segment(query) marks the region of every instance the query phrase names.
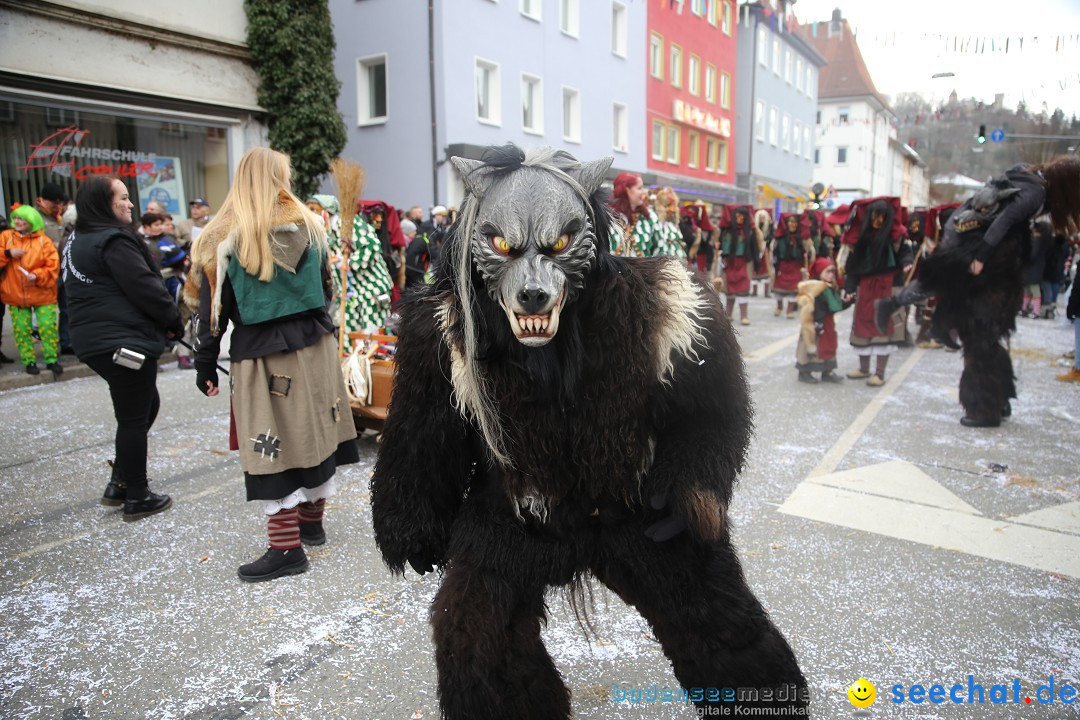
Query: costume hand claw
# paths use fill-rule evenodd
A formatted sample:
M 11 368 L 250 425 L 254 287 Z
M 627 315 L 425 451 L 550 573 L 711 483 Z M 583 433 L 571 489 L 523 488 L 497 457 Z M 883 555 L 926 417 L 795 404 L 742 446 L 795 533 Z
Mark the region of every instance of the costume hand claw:
M 685 520 L 673 514 L 670 514 L 645 529 L 644 534 L 655 542 L 664 542 L 671 539 L 685 530 L 687 526 Z M 655 510 L 665 510 L 668 506 L 668 492 L 653 494 L 650 500 L 650 506 Z

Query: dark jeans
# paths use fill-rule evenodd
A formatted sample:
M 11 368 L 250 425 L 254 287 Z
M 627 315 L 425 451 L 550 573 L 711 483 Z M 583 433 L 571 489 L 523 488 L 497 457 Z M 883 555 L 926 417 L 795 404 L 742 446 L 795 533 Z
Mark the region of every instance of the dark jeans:
M 146 466 L 148 433 L 158 413 L 160 401 L 156 387 L 157 371 L 157 359 L 147 358 L 140 370 L 133 370 L 113 363 L 111 353 L 81 358 L 90 367 L 108 383 L 117 425 L 115 442 L 116 464 L 121 478 L 127 485 L 128 499 L 136 499 L 144 497 L 147 486 Z

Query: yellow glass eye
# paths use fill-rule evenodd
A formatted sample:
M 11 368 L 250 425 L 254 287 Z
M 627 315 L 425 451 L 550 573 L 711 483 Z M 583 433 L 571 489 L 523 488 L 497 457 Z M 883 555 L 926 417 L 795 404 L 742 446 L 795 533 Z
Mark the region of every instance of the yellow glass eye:
M 503 255 L 508 255 L 511 250 L 511 246 L 504 237 L 493 235 L 491 237 L 491 242 L 494 249 L 499 253 Z
M 552 247 L 552 251 L 556 252 L 560 252 L 566 248 L 569 244 L 570 240 L 570 234 L 563 234 Z

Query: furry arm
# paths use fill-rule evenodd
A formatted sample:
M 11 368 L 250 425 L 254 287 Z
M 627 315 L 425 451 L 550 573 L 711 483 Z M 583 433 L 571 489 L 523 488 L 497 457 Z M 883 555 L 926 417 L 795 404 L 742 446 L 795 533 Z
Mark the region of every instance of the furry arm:
M 738 474 L 743 468 L 752 433 L 752 407 L 741 353 L 732 329 L 715 293 L 701 289 L 709 302 L 701 325 L 707 346 L 695 343 L 698 359 L 678 358 L 671 384 L 659 386 L 656 391 L 654 423 L 657 430 L 656 449 L 645 487 L 647 495 L 667 494 L 674 513 L 684 520 L 694 535 L 705 541 L 716 540 L 725 532 L 726 511 Z
M 454 406 L 451 395 L 449 351 L 433 316 L 438 305 L 431 296 L 425 296 L 409 302 L 403 310 L 395 361 L 396 367 L 394 385 L 377 462 L 370 485 L 375 540 L 388 567 L 401 574 L 407 561 L 419 572 L 421 567 L 445 564 L 451 527 L 462 502 L 472 471 L 473 459 L 466 423 Z

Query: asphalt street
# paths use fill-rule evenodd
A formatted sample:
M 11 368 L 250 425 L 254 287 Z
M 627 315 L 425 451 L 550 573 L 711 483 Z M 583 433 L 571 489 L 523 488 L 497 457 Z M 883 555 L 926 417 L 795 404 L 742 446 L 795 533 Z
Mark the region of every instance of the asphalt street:
M 848 379 L 838 386 L 798 384 L 793 364 L 797 321 L 773 317 L 771 300 L 754 298 L 750 326 L 738 328 L 756 405 L 756 440 L 730 512 L 748 580 L 794 648 L 810 684 L 815 718 L 853 717 L 846 688 L 861 677 L 876 685 L 878 697 L 864 718 L 1078 718 L 1077 705 L 1038 703 L 1039 686 L 1080 685 L 1080 386 L 1054 381 L 1060 355 L 1072 347 L 1072 329 L 1064 319 L 1020 322 L 1011 346 L 1020 394 L 1010 419 L 997 429 L 963 429 L 957 395 L 961 356 L 940 350 L 905 349 L 892 359 L 883 388 Z M 0 717 L 13 720 L 97 718 L 201 719 L 234 718 L 369 718 L 384 720 L 439 717 L 427 609 L 440 580 L 436 575 L 395 577 L 384 568 L 373 543 L 367 483 L 378 448 L 371 434 L 361 438 L 362 463 L 339 472 L 339 494 L 327 507 L 328 544 L 310 551 L 311 569 L 302 575 L 249 586 L 236 578 L 236 567 L 262 554 L 266 529 L 260 509 L 245 503 L 239 461 L 227 448 L 228 398 L 205 398 L 194 389 L 194 375 L 170 365 L 158 376 L 163 408 L 149 439 L 152 488 L 174 495 L 174 509 L 135 523 L 122 523 L 120 510 L 97 503 L 108 477 L 114 426 L 105 383 L 94 376 L 0 392 Z M 578 718 L 694 718 L 689 705 L 612 700 L 612 689 L 677 686 L 667 662 L 642 618 L 596 583 L 591 633 L 581 629 L 562 594 L 552 593 L 545 640 L 572 693 Z M 962 685 L 965 700 L 970 676 L 983 687 L 1008 685 L 1008 704 L 894 703 L 894 687 Z M 846 338 L 851 311 L 839 316 L 841 373 L 858 364 Z

